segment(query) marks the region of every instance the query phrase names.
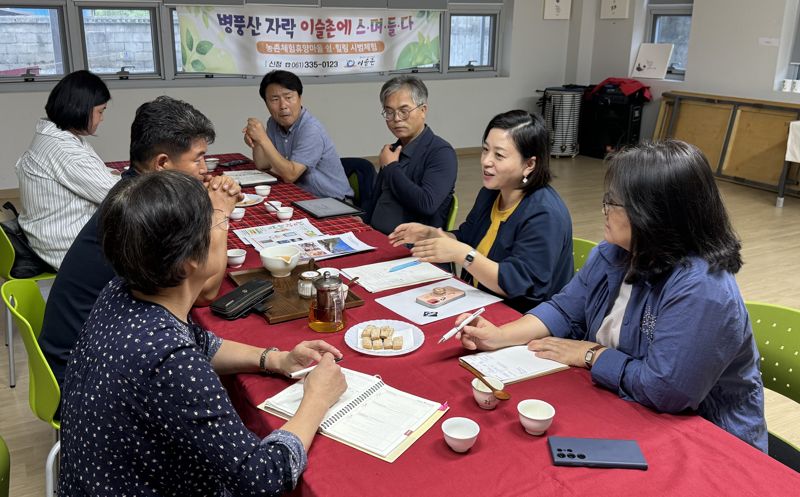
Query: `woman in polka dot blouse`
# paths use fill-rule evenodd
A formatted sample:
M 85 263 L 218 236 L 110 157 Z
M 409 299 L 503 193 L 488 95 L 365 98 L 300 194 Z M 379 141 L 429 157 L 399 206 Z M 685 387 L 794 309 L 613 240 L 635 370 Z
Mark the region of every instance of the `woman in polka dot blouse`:
M 333 359 L 342 353 L 323 341 L 302 342 L 290 351 L 265 350 L 221 339 L 191 322 L 188 313 L 207 279 L 226 267 L 227 218 L 213 209 L 207 193 L 199 181 L 175 170 L 144 175 L 115 185 L 100 208 L 101 239 L 104 253 L 118 275 L 101 293 L 69 361 L 62 396 L 62 453 L 59 495 L 214 496 L 243 495 L 280 495 L 293 489 L 307 462 L 306 454 L 324 414 L 346 389 L 345 379 Z M 262 371 L 286 374 L 318 360 L 320 365 L 305 379 L 305 395 L 295 417 L 262 440 L 247 430 L 234 410 L 217 374 Z

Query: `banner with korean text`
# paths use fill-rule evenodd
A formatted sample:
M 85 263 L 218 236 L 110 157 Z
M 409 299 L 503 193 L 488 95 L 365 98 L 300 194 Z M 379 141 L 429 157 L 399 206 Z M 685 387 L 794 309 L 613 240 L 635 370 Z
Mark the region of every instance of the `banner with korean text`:
M 178 66 L 183 72 L 261 75 L 273 69 L 284 69 L 300 75 L 322 75 L 388 71 L 435 65 L 440 61 L 440 12 L 421 10 L 367 10 L 312 8 L 282 8 L 254 5 L 240 6 L 177 6 L 180 50 Z

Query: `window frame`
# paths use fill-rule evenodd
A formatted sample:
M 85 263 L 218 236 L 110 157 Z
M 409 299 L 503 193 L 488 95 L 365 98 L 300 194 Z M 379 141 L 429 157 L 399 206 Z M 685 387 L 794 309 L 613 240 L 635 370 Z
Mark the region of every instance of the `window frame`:
M 647 19 L 645 37 L 646 43 L 655 43 L 654 39 L 656 31 L 656 23 L 660 17 L 679 16 L 692 18 L 693 4 L 689 3 L 683 4 L 654 4 L 648 3 L 647 10 Z M 670 63 L 665 79 L 682 81 L 685 80 L 686 68 L 680 69 L 674 68 Z
M 0 88 L 2 88 L 4 83 L 32 83 L 38 81 L 51 82 L 58 81 L 68 74 L 73 71 L 73 63 L 71 49 L 72 45 L 68 39 L 69 31 L 68 25 L 67 0 L 21 0 L 20 2 L 6 1 L 0 1 L 0 6 L 11 8 L 32 9 L 53 9 L 58 12 L 59 22 L 59 38 L 61 57 L 64 72 L 62 74 L 46 75 L 38 75 L 33 77 L 29 77 L 24 75 L 16 76 L 4 76 L 0 77 Z

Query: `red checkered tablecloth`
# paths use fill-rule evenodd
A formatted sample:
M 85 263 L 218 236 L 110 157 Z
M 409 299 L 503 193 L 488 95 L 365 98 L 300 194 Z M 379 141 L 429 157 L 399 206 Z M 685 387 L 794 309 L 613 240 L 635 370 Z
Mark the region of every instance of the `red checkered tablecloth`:
M 359 232 L 371 230 L 370 226 L 364 223 L 359 217 L 349 216 L 321 219 L 315 219 L 300 209 L 295 208 L 292 220 L 297 220 L 306 218 L 323 233 L 332 235 L 350 232 Z M 234 233 L 234 230 L 276 223 L 280 220 L 272 213 L 267 211 L 263 203 L 247 207 L 244 218 L 230 223 L 231 228 L 228 235 L 228 248 L 248 248 Z M 285 206 L 291 206 L 293 201 L 313 199 L 316 197 L 293 184 L 280 181 L 272 186 L 268 201 L 279 201 Z M 237 153 L 209 155 L 219 159 L 221 163 L 233 160 L 248 159 L 248 163 L 231 167 L 217 167 L 211 174 L 217 175 L 222 174 L 227 170 L 242 170 L 255 169 L 254 163 L 246 156 Z M 107 166 L 121 171 L 129 165 L 129 161 L 106 162 Z M 242 188 L 243 193 L 255 193 L 254 187 Z

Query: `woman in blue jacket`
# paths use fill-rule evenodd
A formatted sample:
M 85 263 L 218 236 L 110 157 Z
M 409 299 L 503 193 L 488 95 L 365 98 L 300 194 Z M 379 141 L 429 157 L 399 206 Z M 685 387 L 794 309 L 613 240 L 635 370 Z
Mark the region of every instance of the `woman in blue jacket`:
M 488 350 L 524 343 L 540 357 L 591 370 L 592 379 L 601 386 L 616 391 L 619 396 L 663 412 L 695 412 L 762 451 L 767 451 L 767 435 L 763 412 L 763 387 L 759 372 L 758 355 L 749 318 L 734 277 L 742 265 L 740 243 L 732 229 L 706 158 L 695 146 L 672 140 L 660 143 L 644 144 L 622 151 L 611 159 L 606 177 L 607 192 L 603 200 L 606 241 L 593 250 L 585 266 L 560 293 L 516 321 L 497 327 L 482 318 L 475 321 L 460 336 L 464 348 Z
M 483 289 L 505 298 L 507 304 L 523 313 L 555 295 L 573 276 L 571 217 L 561 198 L 549 184 L 550 180 L 548 135 L 543 118 L 521 110 L 514 110 L 494 116 L 484 131 L 481 160 L 483 186 L 466 220 L 457 230 L 450 232 L 417 223 L 401 224 L 388 237 L 395 246 L 406 243 L 413 244 L 412 254 L 425 262 L 460 264 L 463 268 L 462 278 Z

